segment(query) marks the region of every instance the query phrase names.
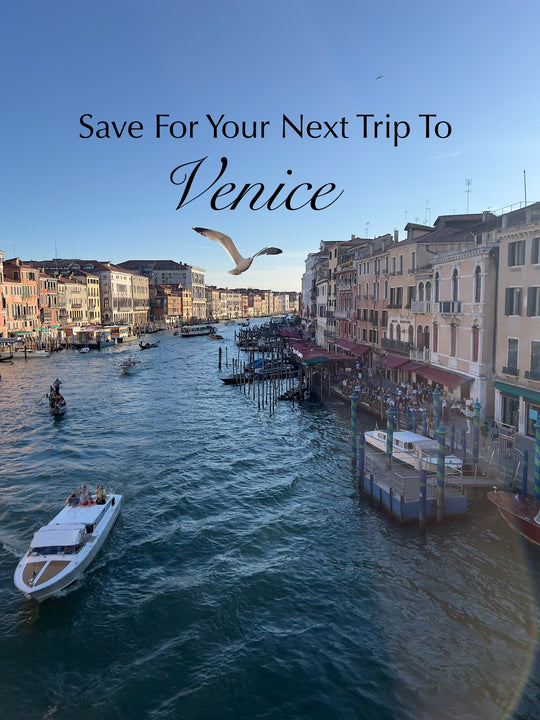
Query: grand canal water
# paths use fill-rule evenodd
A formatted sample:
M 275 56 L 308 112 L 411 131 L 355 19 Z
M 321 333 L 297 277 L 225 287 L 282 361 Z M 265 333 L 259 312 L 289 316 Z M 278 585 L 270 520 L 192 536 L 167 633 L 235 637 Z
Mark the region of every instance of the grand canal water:
M 526 546 L 503 524 L 480 490 L 472 496 L 467 518 L 429 527 L 423 538 L 416 527 L 400 527 L 357 494 L 350 462 L 347 412 L 339 405 L 325 409 L 312 403 L 299 408 L 282 401 L 272 415 L 237 388 L 221 384 L 217 364 L 218 343 L 205 337 L 185 339 L 161 332 L 159 348 L 141 353 L 135 344 L 82 354 L 66 350 L 46 360 L 21 361 L 0 367 L 0 515 L 0 720 L 229 720 L 342 720 L 501 719 L 529 720 L 540 717 L 536 641 L 538 623 L 539 549 Z M 80 583 L 41 605 L 26 600 L 13 586 L 12 574 L 34 531 L 56 513 L 71 489 L 83 482 L 94 487 L 98 481 L 124 496 L 123 514 L 97 560 Z M 42 396 L 55 376 L 61 379 L 69 410 L 64 418 L 52 419 Z M 135 352 L 145 366 L 137 376 L 120 376 L 119 359 Z M 232 326 L 225 326 L 223 363 L 237 356 Z M 360 425 L 371 427 L 374 420 L 366 415 Z

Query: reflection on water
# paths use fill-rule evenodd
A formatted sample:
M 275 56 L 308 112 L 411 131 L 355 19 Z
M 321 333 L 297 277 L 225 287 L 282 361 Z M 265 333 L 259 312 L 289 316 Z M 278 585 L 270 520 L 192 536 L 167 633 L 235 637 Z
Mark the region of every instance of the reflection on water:
M 81 354 L 65 351 L 45 360 L 21 361 L 1 368 L 0 571 L 0 693 L 5 718 L 130 718 L 307 718 L 415 718 L 534 718 L 539 672 L 533 660 L 537 633 L 538 548 L 526 546 L 505 526 L 480 490 L 472 494 L 467 518 L 429 526 L 424 538 L 414 526 L 401 527 L 356 492 L 356 481 L 349 463 L 348 408 L 294 407 L 282 402 L 271 415 L 239 388 L 221 384 L 217 364 L 219 344 L 204 337 L 187 339 L 161 332 L 159 348 L 141 352 L 134 345 Z M 24 599 L 13 587 L 12 574 L 34 531 L 55 514 L 71 489 L 83 482 L 93 487 L 99 482 L 125 496 L 123 512 L 106 545 L 81 582 L 39 606 Z M 42 397 L 55 377 L 60 377 L 69 409 L 63 418 L 52 418 Z M 137 375 L 122 376 L 118 365 L 121 358 L 134 353 L 145 365 Z M 233 326 L 222 328 L 229 361 L 238 353 L 232 341 Z M 370 429 L 374 419 L 364 416 L 360 426 Z

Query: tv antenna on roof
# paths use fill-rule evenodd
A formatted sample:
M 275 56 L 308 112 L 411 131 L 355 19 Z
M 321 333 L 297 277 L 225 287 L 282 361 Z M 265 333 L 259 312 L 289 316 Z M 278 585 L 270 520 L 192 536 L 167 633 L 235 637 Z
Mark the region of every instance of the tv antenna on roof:
M 465 191 L 467 195 L 467 207 L 466 211 L 468 215 L 469 212 L 469 198 L 471 190 L 472 180 L 473 179 L 467 179 L 465 182 Z

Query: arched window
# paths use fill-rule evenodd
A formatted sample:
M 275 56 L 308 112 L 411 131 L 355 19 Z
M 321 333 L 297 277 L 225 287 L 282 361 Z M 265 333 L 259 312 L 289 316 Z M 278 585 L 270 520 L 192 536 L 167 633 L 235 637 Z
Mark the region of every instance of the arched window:
M 434 301 L 439 303 L 440 299 L 439 295 L 440 291 L 440 280 L 439 273 L 437 272 L 435 273 L 434 284 Z
M 422 282 L 420 282 L 418 288 L 418 299 L 420 302 L 424 301 L 424 283 Z
M 430 281 L 426 282 L 425 291 L 425 298 L 427 302 L 431 302 L 431 292 L 432 288 L 431 283 Z
M 474 285 L 473 289 L 474 297 L 474 303 L 481 303 L 481 267 L 477 266 L 474 272 Z
M 455 358 L 457 351 L 457 326 L 454 324 L 450 324 L 450 356 Z
M 422 328 L 422 326 L 418 326 L 417 331 L 417 340 L 416 344 L 418 349 L 422 350 L 424 346 L 424 334 Z
M 452 273 L 451 299 L 454 302 L 458 301 L 458 273 L 457 269 L 454 269 Z
M 394 334 L 394 328 L 393 324 L 394 323 L 390 324 L 390 340 L 393 340 Z
M 472 326 L 472 343 L 471 358 L 472 362 L 478 362 L 479 352 L 479 326 Z
M 430 345 L 430 330 L 428 325 L 427 324 L 424 328 L 424 348 L 429 349 Z
M 396 327 L 396 340 L 400 341 L 401 339 L 401 328 L 399 324 Z
M 414 330 L 412 325 L 409 325 L 408 334 L 408 341 L 412 347 L 414 340 Z
M 433 350 L 434 352 L 438 352 L 438 325 L 437 323 L 433 323 Z

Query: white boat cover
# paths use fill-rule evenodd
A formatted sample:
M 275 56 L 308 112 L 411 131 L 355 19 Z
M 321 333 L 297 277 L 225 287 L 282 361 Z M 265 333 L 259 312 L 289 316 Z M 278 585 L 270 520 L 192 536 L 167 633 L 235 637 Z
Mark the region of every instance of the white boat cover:
M 76 545 L 81 542 L 85 534 L 86 530 L 84 525 L 73 525 L 67 526 L 56 525 L 52 526 L 45 526 L 41 528 L 35 533 L 31 543 L 31 549 L 34 548 L 56 546 L 71 546 Z

